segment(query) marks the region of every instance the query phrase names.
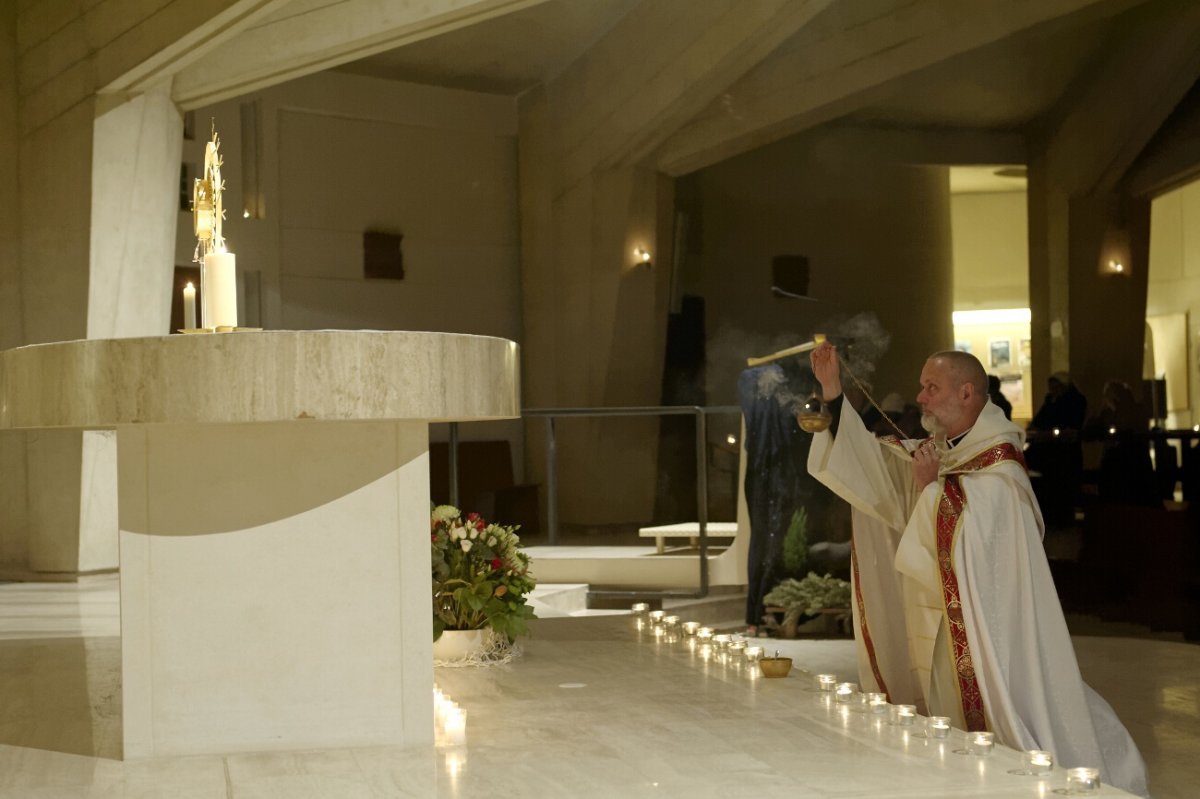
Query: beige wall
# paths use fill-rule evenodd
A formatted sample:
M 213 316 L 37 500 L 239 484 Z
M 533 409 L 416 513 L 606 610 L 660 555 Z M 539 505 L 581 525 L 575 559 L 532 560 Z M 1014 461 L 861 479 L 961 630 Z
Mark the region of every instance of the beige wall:
M 1172 414 L 1168 421 L 1170 426 L 1189 426 L 1200 422 L 1197 399 L 1200 395 L 1200 365 L 1197 361 L 1200 338 L 1200 183 L 1193 183 L 1155 199 L 1152 206 L 1149 283 L 1146 310 L 1147 316 L 1161 316 L 1171 314 L 1187 314 L 1186 341 L 1178 342 L 1187 354 L 1189 393 L 1187 407 Z
M 952 345 L 950 201 L 946 169 L 911 166 L 889 159 L 889 135 L 836 129 L 774 144 L 701 171 L 686 179 L 680 193 L 692 197 L 689 226 L 693 228 L 683 290 L 701 294 L 706 300 L 709 404 L 736 403 L 735 382 L 747 356 L 760 355 L 818 332 L 838 332 L 839 319 L 874 311 L 892 342 L 873 379 L 878 399 L 895 390 L 908 398 L 915 396 L 920 366 L 929 353 Z M 773 297 L 770 292 L 772 255 L 799 254 L 809 257 L 811 302 Z
M 1029 282 L 1028 215 L 1025 191 L 986 193 L 959 193 L 951 196 L 951 215 L 953 236 L 954 288 L 954 310 L 966 310 L 1029 307 Z

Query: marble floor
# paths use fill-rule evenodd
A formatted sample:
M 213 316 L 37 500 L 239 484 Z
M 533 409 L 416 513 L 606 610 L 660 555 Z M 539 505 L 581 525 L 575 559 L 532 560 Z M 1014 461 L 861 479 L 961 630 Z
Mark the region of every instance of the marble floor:
M 627 615 L 546 618 L 534 623 L 534 635 L 523 643 L 524 655 L 510 664 L 483 669 L 438 668 L 437 685 L 467 711 L 466 745 L 243 754 L 122 762 L 120 758 L 119 625 L 116 576 L 100 576 L 75 584 L 0 584 L 0 796 L 25 799 L 91 797 L 211 799 L 409 797 L 790 797 L 948 799 L 952 797 L 1054 797 L 1063 773 L 1045 781 L 1006 773 L 1018 765 L 1018 754 L 1000 749 L 987 758 L 958 755 L 961 732 L 944 745 L 879 722 L 868 713 L 843 713 L 822 704 L 805 672 L 832 672 L 852 679 L 854 653 L 846 640 L 763 642 L 794 658 L 798 668 L 784 680 L 753 679 L 743 665 L 704 660 L 680 643 L 665 642 L 638 630 Z M 1113 704 L 1144 752 L 1155 799 L 1200 797 L 1200 647 L 1179 642 L 1088 636 L 1074 639 L 1085 678 Z M 1124 795 L 1105 787 L 1096 796 Z

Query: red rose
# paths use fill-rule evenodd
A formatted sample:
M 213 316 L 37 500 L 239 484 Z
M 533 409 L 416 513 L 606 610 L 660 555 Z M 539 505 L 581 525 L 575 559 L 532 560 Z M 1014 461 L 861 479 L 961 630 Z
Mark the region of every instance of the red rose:
M 503 564 L 502 560 L 498 558 L 493 558 L 490 564 L 493 570 L 499 570 Z

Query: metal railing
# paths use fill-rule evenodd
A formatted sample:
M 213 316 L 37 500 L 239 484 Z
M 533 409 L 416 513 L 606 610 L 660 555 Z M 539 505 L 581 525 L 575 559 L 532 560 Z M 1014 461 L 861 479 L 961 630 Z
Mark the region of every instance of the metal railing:
M 708 533 L 707 418 L 712 415 L 742 414 L 739 406 L 640 406 L 616 408 L 579 408 L 527 409 L 521 414 L 524 419 L 540 418 L 545 420 L 546 489 L 547 493 L 547 545 L 558 545 L 558 505 L 556 420 L 563 418 L 606 418 L 660 416 L 695 416 L 696 493 L 697 501 L 699 585 L 697 592 L 651 591 L 592 591 L 592 593 L 612 597 L 684 598 L 705 598 L 709 592 Z M 449 424 L 449 441 L 450 501 L 455 507 L 459 504 L 457 474 L 458 423 Z

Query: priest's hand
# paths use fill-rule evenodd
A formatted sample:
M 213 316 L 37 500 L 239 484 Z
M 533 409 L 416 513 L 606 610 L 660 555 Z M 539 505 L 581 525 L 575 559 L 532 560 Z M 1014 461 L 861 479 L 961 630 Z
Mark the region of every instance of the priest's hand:
M 840 363 L 836 347 L 826 341 L 818 345 L 810 354 L 810 361 L 814 375 L 822 387 L 822 399 L 829 402 L 842 394 L 842 386 L 840 378 Z
M 940 463 L 939 457 L 931 439 L 927 439 L 919 445 L 917 449 L 913 452 L 912 469 L 915 484 L 918 492 L 922 491 L 926 486 L 937 480 Z

